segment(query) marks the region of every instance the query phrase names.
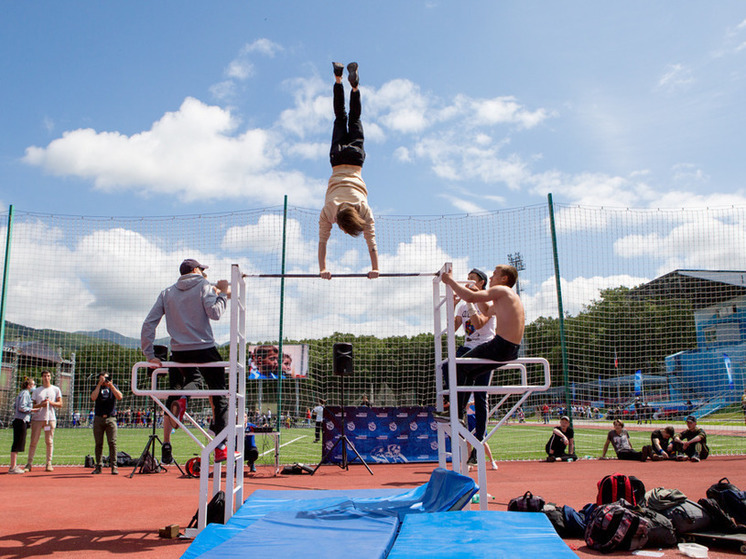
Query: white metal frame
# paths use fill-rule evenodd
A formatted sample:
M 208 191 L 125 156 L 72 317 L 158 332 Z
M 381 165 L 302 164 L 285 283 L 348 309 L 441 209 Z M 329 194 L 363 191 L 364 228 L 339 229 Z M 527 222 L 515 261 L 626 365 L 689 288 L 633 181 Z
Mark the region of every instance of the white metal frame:
M 211 499 L 221 488 L 223 463 L 214 463 L 213 468 L 213 481 L 211 491 L 209 486 L 210 456 L 217 446 L 225 441 L 227 448 L 225 491 L 226 499 L 224 522 L 228 521 L 243 503 L 244 475 L 244 447 L 246 384 L 246 297 L 245 281 L 238 265 L 234 264 L 231 268 L 230 330 L 229 361 L 193 364 L 187 363 L 163 362 L 161 368 L 153 369 L 150 362 L 137 362 L 132 369 L 131 389 L 135 395 L 151 397 L 169 417 L 185 431 L 201 449 L 198 519 L 197 527 L 184 531 L 187 537 L 194 538 L 206 526 L 207 505 Z M 198 433 L 207 438 L 208 442 L 204 443 L 173 414 L 161 400 L 170 396 L 189 396 L 195 398 L 206 398 L 210 396 L 224 396 L 228 398 L 228 425 L 212 438 L 187 412 L 184 417 Z M 157 375 L 168 373 L 169 366 L 194 367 L 227 367 L 229 371 L 228 386 L 226 390 L 157 390 Z M 150 389 L 138 389 L 138 375 L 140 369 L 151 369 Z
M 453 292 L 451 287 L 441 282 L 442 274 L 452 271 L 452 265 L 449 261 L 440 270 L 433 281 L 434 337 L 436 389 L 436 409 L 442 412 L 444 408 L 444 396 L 448 396 L 451 403 L 448 423 L 437 422 L 439 467 L 447 468 L 446 435 L 451 436 L 451 458 L 453 471 L 468 475 L 466 444 L 470 443 L 476 451 L 480 506 L 480 510 L 487 510 L 486 463 L 483 442 L 487 442 L 532 393 L 549 390 L 551 383 L 549 362 L 543 358 L 521 358 L 505 363 L 484 359 L 456 357 L 456 351 L 454 321 L 455 311 Z M 477 390 L 492 394 L 499 394 L 503 396 L 497 404 L 488 411 L 488 418 L 495 414 L 511 395 L 521 395 L 518 400 L 492 430 L 485 434 L 485 441 L 480 441 L 459 421 L 457 400 L 456 396 L 458 392 L 475 392 L 475 386 L 457 386 L 457 364 L 496 363 L 496 370 L 518 369 L 520 373 L 520 384 L 510 385 L 477 387 Z M 543 369 L 543 384 L 533 384 L 529 380 L 527 367 L 530 363 L 541 365 Z M 449 389 L 444 389 L 441 370 L 443 363 L 447 363 Z M 446 357 L 442 356 L 443 336 L 446 335 Z M 446 326 L 442 324 L 445 316 Z

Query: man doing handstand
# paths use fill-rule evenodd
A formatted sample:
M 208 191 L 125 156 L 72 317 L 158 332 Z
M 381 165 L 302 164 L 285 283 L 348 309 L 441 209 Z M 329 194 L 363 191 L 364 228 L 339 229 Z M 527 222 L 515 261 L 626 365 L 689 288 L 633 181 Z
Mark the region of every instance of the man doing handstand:
M 367 202 L 367 187 L 361 176 L 362 168 L 365 158 L 363 125 L 360 120 L 361 108 L 359 85 L 358 65 L 354 62 L 348 64 L 348 78 L 351 86 L 349 119 L 345 110 L 344 89 L 342 83 L 343 65 L 335 62 L 333 66 L 335 78 L 335 84 L 333 89 L 335 118 L 330 153 L 330 161 L 332 168 L 332 174 L 329 180 L 324 206 L 319 217 L 319 234 L 318 257 L 321 279 L 331 279 L 332 275 L 326 268 L 326 248 L 333 224 L 337 223 L 341 230 L 355 238 L 363 233 L 367 243 L 372 267 L 368 275 L 371 280 L 378 277 L 378 261 L 373 214 Z

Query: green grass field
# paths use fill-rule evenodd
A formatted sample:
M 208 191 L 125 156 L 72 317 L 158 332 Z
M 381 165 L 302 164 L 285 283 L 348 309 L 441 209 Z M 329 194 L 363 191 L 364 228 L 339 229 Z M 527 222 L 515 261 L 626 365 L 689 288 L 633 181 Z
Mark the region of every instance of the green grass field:
M 490 444 L 496 459 L 503 460 L 511 459 L 522 460 L 545 458 L 544 445 L 550 436 L 551 426 L 540 424 L 510 424 L 505 426 L 491 439 Z M 55 434 L 55 450 L 54 463 L 58 465 L 83 465 L 85 455 L 94 453 L 94 443 L 91 428 L 59 428 Z M 280 464 L 302 463 L 317 464 L 321 457 L 321 444 L 313 442 L 314 432 L 312 428 L 294 428 L 281 430 Z M 590 456 L 594 458 L 600 456 L 608 429 L 608 424 L 603 422 L 604 428 L 579 427 L 575 429 L 576 452 L 579 457 Z M 118 450 L 127 452 L 135 458 L 139 456 L 148 440 L 150 429 L 120 428 L 118 432 Z M 710 432 L 707 438 L 712 454 L 746 454 L 746 436 L 722 435 Z M 173 455 L 181 464 L 199 452 L 197 445 L 180 430 L 172 435 Z M 256 442 L 260 455 L 259 464 L 274 464 L 274 441 L 272 437 L 257 434 Z M 9 453 L 12 440 L 12 429 L 0 429 L 0 464 L 9 465 Z M 629 431 L 631 441 L 634 448 L 639 450 L 644 444 L 650 444 L 649 432 L 664 425 L 651 425 L 647 431 Z M 36 453 L 35 464 L 44 463 L 45 449 L 42 436 Z M 27 454 L 23 453 L 18 459 L 21 464 L 25 463 Z M 108 453 L 108 447 L 104 442 L 104 454 Z M 606 456 L 615 456 L 611 448 Z M 158 429 L 157 433 L 162 440 L 162 430 Z

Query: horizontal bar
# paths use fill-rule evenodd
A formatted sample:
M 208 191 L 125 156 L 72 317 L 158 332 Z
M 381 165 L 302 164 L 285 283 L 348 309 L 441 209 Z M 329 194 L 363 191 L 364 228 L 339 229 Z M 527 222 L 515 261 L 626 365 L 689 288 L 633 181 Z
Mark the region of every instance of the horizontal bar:
M 244 274 L 243 278 L 320 278 L 320 274 Z M 378 278 L 393 277 L 421 277 L 425 276 L 432 277 L 439 275 L 436 273 L 379 273 Z M 351 274 L 332 274 L 332 278 L 367 278 L 369 274 L 359 273 L 355 273 Z

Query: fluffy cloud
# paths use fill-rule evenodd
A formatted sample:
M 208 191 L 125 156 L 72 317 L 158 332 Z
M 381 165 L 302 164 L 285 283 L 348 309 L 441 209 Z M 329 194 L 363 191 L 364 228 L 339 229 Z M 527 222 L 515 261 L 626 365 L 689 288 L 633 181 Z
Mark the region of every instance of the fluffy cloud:
M 628 259 L 651 257 L 660 263 L 657 270 L 658 275 L 677 269 L 743 270 L 746 266 L 746 257 L 742 249 L 746 241 L 746 223 L 721 220 L 709 215 L 684 213 L 677 215 L 677 221 L 683 222 L 667 230 L 622 237 L 614 243 L 614 252 L 621 257 Z
M 309 180 L 299 172 L 277 170 L 281 157 L 272 133 L 261 129 L 253 129 L 234 135 L 237 123 L 231 112 L 188 97 L 177 111 L 166 114 L 147 131 L 128 136 L 115 132 L 97 132 L 91 129 L 81 129 L 67 132 L 44 148 L 31 147 L 26 150 L 24 162 L 39 166 L 49 173 L 60 176 L 70 175 L 91 179 L 97 189 L 104 191 L 133 190 L 141 194 L 164 194 L 176 196 L 187 202 L 205 199 L 240 199 L 262 204 L 280 203 L 283 193 L 291 194 L 297 204 L 313 204 L 319 202 L 323 186 Z
M 602 290 L 621 286 L 634 287 L 651 280 L 648 278 L 626 275 L 609 275 L 611 276 L 576 277 L 570 280 L 562 278 L 560 282 L 563 302 L 563 309 L 566 314 L 575 315 L 582 311 L 594 300 L 598 299 Z M 558 317 L 558 309 L 555 277 L 551 276 L 540 283 L 537 289 L 527 293 L 521 293 L 526 313 L 526 323 L 530 322 L 541 316 Z

